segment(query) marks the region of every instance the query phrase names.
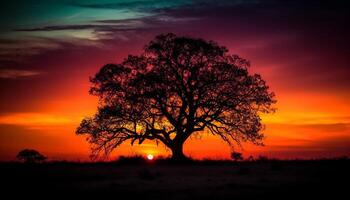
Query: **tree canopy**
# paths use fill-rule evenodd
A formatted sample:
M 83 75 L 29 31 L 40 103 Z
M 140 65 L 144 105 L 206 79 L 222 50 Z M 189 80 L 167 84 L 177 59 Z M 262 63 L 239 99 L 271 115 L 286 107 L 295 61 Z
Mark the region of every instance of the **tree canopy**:
M 220 137 L 230 145 L 241 144 L 241 142 L 251 142 L 258 145 L 262 144 L 263 135 L 261 131 L 263 127 L 259 115 L 263 113 L 268 113 L 274 110 L 272 106 L 275 102 L 274 95 L 259 74 L 249 74 L 248 70 L 250 63 L 246 60 L 236 55 L 229 54 L 228 49 L 212 41 L 188 37 L 183 37 L 171 33 L 158 35 L 146 45 L 142 54 L 137 56 L 130 55 L 120 64 L 106 64 L 91 80 L 90 94 L 98 96 L 99 100 L 98 112 L 93 116 L 83 119 L 76 132 L 78 134 L 87 134 L 90 142 L 96 155 L 102 151 L 108 154 L 119 145 L 129 139 L 132 145 L 136 141 L 140 144 L 147 140 L 155 140 L 164 144 L 172 150 L 172 159 L 184 159 L 183 144 L 192 134 L 200 134 L 207 132 Z

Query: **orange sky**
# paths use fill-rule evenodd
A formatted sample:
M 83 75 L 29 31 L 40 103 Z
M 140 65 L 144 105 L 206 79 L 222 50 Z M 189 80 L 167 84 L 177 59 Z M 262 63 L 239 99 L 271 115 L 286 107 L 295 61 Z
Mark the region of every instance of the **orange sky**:
M 19 150 L 26 148 L 35 148 L 52 159 L 88 160 L 89 146 L 83 137 L 75 135 L 75 130 L 83 117 L 91 115 L 96 111 L 97 98 L 89 95 L 89 77 L 94 75 L 103 64 L 120 62 L 126 55 L 140 53 L 144 45 L 156 35 L 168 32 L 213 40 L 227 47 L 232 52 L 252 62 L 251 73 L 260 73 L 277 97 L 277 113 L 261 116 L 265 125 L 265 147 L 257 147 L 247 144 L 241 150 L 244 156 L 255 155 L 263 155 L 280 158 L 318 158 L 323 157 L 350 156 L 350 70 L 348 62 L 349 38 L 350 33 L 348 23 L 349 14 L 340 4 L 334 3 L 333 12 L 314 1 L 296 1 L 292 4 L 272 0 L 269 4 L 224 0 L 218 3 L 212 0 L 200 5 L 197 1 L 170 1 L 154 0 L 152 5 L 140 2 L 104 0 L 89 4 L 49 3 L 38 0 L 34 7 L 28 0 L 14 6 L 10 2 L 3 5 L 6 11 L 1 13 L 0 20 L 3 25 L 0 29 L 0 130 L 0 160 L 13 160 Z M 229 158 L 230 148 L 218 138 L 204 134 L 200 139 L 193 138 L 185 143 L 185 154 L 197 158 Z M 116 149 L 112 156 L 142 154 L 167 155 L 171 153 L 163 147 L 150 143 L 140 146 L 136 145 L 132 147 L 127 143 Z
M 349 155 L 350 118 L 348 114 L 350 109 L 347 99 L 335 95 L 307 92 L 295 92 L 291 93 L 282 91 L 272 85 L 272 89 L 276 92 L 278 101 L 276 105 L 278 109 L 276 113 L 261 116 L 266 127 L 264 131 L 266 138 L 264 147 L 257 147 L 247 144 L 241 150 L 238 146 L 236 149 L 243 152 L 245 156 L 254 155 L 266 155 L 270 157 L 285 158 L 300 158 L 329 157 Z M 0 115 L 1 139 L 1 159 L 13 159 L 19 150 L 25 148 L 32 148 L 37 149 L 52 159 L 88 160 L 89 146 L 82 136 L 77 136 L 73 133 L 83 117 L 94 113 L 97 105 L 97 98 L 88 95 L 88 83 L 65 90 L 68 96 L 53 95 L 53 101 L 41 102 L 41 108 L 34 112 L 19 112 Z M 229 158 L 230 148 L 218 138 L 205 133 L 201 138 L 192 138 L 185 144 L 185 153 L 195 158 Z M 124 144 L 114 152 L 111 158 L 119 155 L 150 154 L 165 156 L 171 154 L 165 147 L 151 142 L 141 146 L 135 145 L 131 147 L 129 143 Z

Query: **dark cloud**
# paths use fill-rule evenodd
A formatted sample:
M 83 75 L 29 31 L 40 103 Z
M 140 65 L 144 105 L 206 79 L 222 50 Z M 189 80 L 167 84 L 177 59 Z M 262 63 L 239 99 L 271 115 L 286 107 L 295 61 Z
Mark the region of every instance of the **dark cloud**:
M 172 16 L 165 13 L 159 13 L 151 16 L 143 17 L 139 18 L 117 19 L 98 20 L 94 21 L 89 24 L 83 24 L 61 25 L 56 25 L 28 28 L 14 29 L 14 31 L 21 32 L 26 32 L 49 31 L 56 31 L 85 30 L 92 30 L 96 32 L 123 32 L 139 30 L 141 31 L 147 28 L 160 28 L 165 26 L 169 26 L 181 23 L 187 23 L 196 20 L 195 18 L 186 18 L 178 16 Z M 6 43 L 10 44 L 14 41 L 6 40 L 0 40 L 0 43 Z
M 135 0 L 137 1 L 129 1 L 110 3 L 102 3 L 82 4 L 80 3 L 71 5 L 85 8 L 102 9 L 124 9 L 144 11 L 150 11 L 158 8 L 171 7 L 179 6 L 185 3 L 187 1 L 180 1 L 182 0 L 177 1 L 159 0 L 153 0 L 141 1 Z
M 324 150 L 324 151 L 329 153 L 332 152 L 338 152 L 343 154 L 344 155 L 349 155 L 350 149 L 350 141 L 348 136 L 339 136 L 337 137 L 328 137 L 324 139 L 315 141 L 313 141 L 310 145 L 311 148 L 320 149 Z
M 39 27 L 35 28 L 21 29 L 15 29 L 15 31 L 22 31 L 26 32 L 35 31 L 52 31 L 69 30 L 79 30 L 90 29 L 103 30 L 107 28 L 113 27 L 117 27 L 115 26 L 101 25 L 92 24 L 82 25 L 79 24 L 75 25 L 58 25 Z M 123 28 L 126 26 L 121 25 L 117 28 Z
M 47 26 L 34 28 L 22 29 L 15 29 L 15 31 L 24 32 L 28 32 L 47 31 L 61 31 L 80 30 L 92 30 L 96 32 L 124 32 L 136 30 L 141 30 L 145 28 L 141 27 L 133 27 L 130 25 L 100 25 L 94 24 L 82 25 L 79 24 L 75 25 L 61 25 Z
M 341 1 L 265 1 L 236 4 L 235 2 L 221 1 L 217 5 L 212 1 L 207 1 L 201 5 L 184 7 L 177 9 L 166 8 L 158 10 L 159 13 L 165 13 L 173 17 L 192 17 L 202 19 L 192 24 L 190 30 L 193 34 L 214 39 L 229 45 L 231 50 L 237 50 L 248 57 L 257 66 L 274 66 L 273 75 L 282 85 L 297 89 L 304 88 L 319 90 L 339 90 L 344 91 L 350 89 L 350 70 L 348 66 L 347 55 L 350 50 L 350 29 L 348 25 L 350 17 L 350 11 L 349 6 Z
M 150 1 L 132 1 L 128 2 L 110 3 L 105 3 L 87 4 L 71 4 L 74 6 L 82 7 L 86 8 L 103 9 L 134 9 L 146 7 L 151 6 L 155 3 L 160 2 L 156 0 L 152 0 Z
M 349 37 L 350 33 L 348 24 L 349 20 L 349 7 L 339 1 L 288 1 L 216 1 L 192 1 L 188 4 L 184 4 L 174 7 L 152 7 L 151 16 L 121 20 L 109 19 L 93 21 L 88 24 L 54 25 L 16 29 L 20 32 L 90 30 L 100 37 L 96 38 L 103 44 L 110 45 L 120 48 L 120 38 L 130 39 L 128 45 L 134 41 L 143 42 L 140 47 L 155 35 L 164 32 L 171 32 L 216 40 L 221 44 L 229 47 L 232 52 L 240 54 L 253 62 L 253 69 L 262 71 L 272 69 L 269 73 L 263 74 L 270 82 L 277 83 L 274 87 L 286 87 L 290 90 L 310 89 L 321 90 L 340 90 L 345 91 L 350 89 L 350 70 L 348 66 L 347 55 L 350 51 Z M 17 58 L 27 52 L 36 55 L 43 52 L 47 49 L 51 50 L 53 46 L 59 48 L 72 48 L 72 45 L 79 46 L 85 44 L 80 40 L 65 41 L 65 37 L 58 40 L 24 41 L 0 40 L 2 59 Z M 108 8 L 151 6 L 149 2 L 138 1 L 127 3 L 101 4 L 86 4 L 77 6 Z M 12 45 L 21 46 L 25 48 L 5 49 Z M 138 37 L 142 37 L 142 40 L 134 40 Z M 166 1 L 156 1 L 162 3 Z
M 286 87 L 297 90 L 304 88 L 319 90 L 337 90 L 344 91 L 350 89 L 350 70 L 348 66 L 347 55 L 350 50 L 350 29 L 348 25 L 350 12 L 349 7 L 341 1 L 307 1 L 295 0 L 279 1 L 275 0 L 259 1 L 227 1 L 197 0 L 186 3 L 181 2 L 174 6 L 167 6 L 167 1 L 156 0 L 154 1 L 135 1 L 105 4 L 77 4 L 76 6 L 113 9 L 149 7 L 153 9 L 143 10 L 152 16 L 119 20 L 109 19 L 93 21 L 88 24 L 58 25 L 17 29 L 20 32 L 90 30 L 101 40 L 107 44 L 115 43 L 122 38 L 130 41 L 134 40 L 135 35 L 141 35 L 145 38 L 150 38 L 157 34 L 164 32 L 172 32 L 215 40 L 224 45 L 228 46 L 232 52 L 240 54 L 252 61 L 254 68 L 261 71 L 268 70 L 273 72 L 267 74 L 267 78 L 273 82 L 275 78 L 280 84 L 276 87 Z

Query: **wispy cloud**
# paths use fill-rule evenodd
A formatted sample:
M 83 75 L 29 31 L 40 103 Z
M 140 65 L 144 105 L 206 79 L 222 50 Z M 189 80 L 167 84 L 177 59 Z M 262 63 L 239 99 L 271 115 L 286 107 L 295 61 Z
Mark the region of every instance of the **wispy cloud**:
M 25 77 L 29 77 L 36 76 L 41 74 L 41 72 L 37 71 L 30 70 L 26 70 L 10 69 L 0 69 L 0 78 L 7 79 L 15 79 Z
M 11 113 L 9 114 L 0 116 L 0 124 L 14 125 L 18 125 L 32 127 L 44 126 L 65 125 L 74 122 L 72 119 L 66 116 L 61 116 L 49 114 L 39 113 Z
M 137 1 L 125 1 L 110 3 L 102 3 L 82 4 L 73 4 L 73 6 L 83 7 L 83 8 L 104 9 L 115 9 L 122 10 L 120 9 L 137 10 L 145 10 L 149 9 L 151 10 L 159 8 L 163 8 L 180 6 L 185 4 L 189 4 L 193 1 L 187 1 L 187 2 L 183 0 L 174 1 L 164 0 L 149 0 L 145 1 L 139 0 L 135 0 Z
M 17 62 L 23 60 L 28 56 L 37 55 L 48 50 L 52 50 L 61 48 L 62 44 L 56 40 L 48 38 L 40 37 L 34 37 L 30 36 L 26 37 L 22 36 L 18 36 L 17 38 L 12 38 L 0 39 L 0 63 L 3 63 L 5 61 L 13 61 Z M 2 68 L 11 68 L 6 65 L 2 64 L 1 65 Z
M 46 26 L 42 26 L 31 28 L 24 28 L 14 29 L 14 31 L 21 32 L 30 32 L 51 31 L 63 31 L 86 30 L 90 30 L 96 32 L 123 32 L 133 30 L 139 30 L 159 26 L 159 25 L 164 26 L 170 23 L 174 23 L 189 22 L 200 19 L 201 18 L 189 17 L 172 16 L 164 13 L 160 13 L 151 16 L 147 16 L 140 18 L 116 19 L 108 19 L 91 21 L 89 24 L 81 24 L 59 25 L 61 24 Z
M 15 29 L 15 31 L 25 32 L 44 31 L 52 31 L 71 30 L 82 30 L 87 29 L 104 30 L 110 28 L 119 28 L 122 30 L 129 27 L 125 25 L 112 25 L 114 26 L 109 25 L 105 25 L 89 24 L 77 24 L 75 25 L 60 25 L 46 26 L 33 28 Z
M 178 16 L 174 17 L 166 14 L 167 13 L 160 13 L 149 16 L 138 18 L 116 19 L 109 19 L 95 20 L 88 23 L 90 24 L 58 24 L 47 26 L 42 26 L 27 28 L 20 28 L 12 30 L 21 34 L 38 35 L 42 38 L 48 37 L 52 37 L 51 42 L 57 42 L 57 40 L 64 41 L 68 43 L 72 41 L 72 45 L 79 45 L 86 44 L 82 40 L 100 42 L 107 40 L 120 39 L 122 34 L 123 40 L 127 40 L 134 35 L 130 33 L 137 33 L 139 34 L 146 31 L 151 32 L 155 30 L 162 30 L 175 24 L 182 25 L 180 24 L 190 23 L 200 19 L 198 18 L 182 17 Z M 78 37 L 80 40 L 71 40 Z M 11 45 L 14 46 L 14 44 L 6 44 L 7 46 Z M 90 44 L 96 46 L 95 42 Z M 109 45 L 107 41 L 106 45 Z

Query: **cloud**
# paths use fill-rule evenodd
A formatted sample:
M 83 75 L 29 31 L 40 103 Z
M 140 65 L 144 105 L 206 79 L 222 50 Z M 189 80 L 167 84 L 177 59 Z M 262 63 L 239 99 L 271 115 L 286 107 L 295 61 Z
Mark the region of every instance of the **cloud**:
M 75 121 L 66 116 L 62 116 L 49 114 L 37 113 L 11 113 L 4 115 L 0 116 L 0 124 L 9 125 L 17 125 L 31 127 L 54 126 L 52 125 L 65 125 L 70 124 Z
M 131 15 L 125 19 L 121 19 L 116 16 L 107 15 L 90 21 L 79 20 L 70 22 L 65 20 L 68 24 L 40 24 L 36 27 L 15 28 L 17 33 L 26 34 L 40 34 L 44 37 L 51 37 L 57 40 L 64 40 L 78 46 L 86 43 L 96 47 L 96 41 L 101 41 L 101 46 L 115 44 L 121 40 L 128 41 L 134 41 L 134 37 L 142 37 L 147 38 L 163 32 L 172 32 L 206 38 L 215 40 L 227 46 L 235 52 L 252 60 L 255 66 L 262 68 L 273 68 L 267 75 L 266 79 L 270 80 L 275 79 L 279 83 L 274 86 L 298 90 L 302 88 L 318 90 L 333 90 L 348 91 L 350 83 L 348 77 L 350 73 L 346 58 L 349 51 L 349 41 L 348 37 L 350 30 L 347 25 L 348 11 L 342 6 L 341 1 L 336 1 L 330 5 L 336 12 L 332 12 L 317 1 L 306 1 L 297 0 L 279 1 L 275 0 L 259 1 L 254 0 L 246 1 L 236 0 L 232 1 L 226 0 L 221 1 L 205 0 L 181 1 L 171 2 L 164 0 L 136 1 L 118 1 L 114 3 L 84 3 L 72 4 L 76 7 L 98 9 L 114 9 L 118 10 L 129 9 L 133 10 Z M 21 50 L 12 51 L 7 48 L 0 51 L 7 53 L 2 58 L 7 59 L 8 55 L 22 53 Z M 43 52 L 34 47 L 33 49 L 25 52 Z M 6 48 L 17 44 L 6 43 Z M 95 41 L 84 43 L 82 40 Z M 77 37 L 81 40 L 71 40 Z
M 91 30 L 95 32 L 120 32 L 135 31 L 140 30 L 147 29 L 158 26 L 171 25 L 168 23 L 179 23 L 195 21 L 201 18 L 189 17 L 184 17 L 167 15 L 166 13 L 159 13 L 151 16 L 147 16 L 139 18 L 117 19 L 112 19 L 96 20 L 89 23 L 91 24 L 79 24 L 61 25 L 59 24 L 55 25 L 30 28 L 24 28 L 14 29 L 14 31 L 21 32 L 32 32 L 49 31 L 47 32 L 54 31 L 63 31 L 86 30 Z M 8 43 L 10 41 L 3 41 Z
M 75 30 L 88 29 L 102 27 L 98 25 L 54 25 L 52 26 L 45 26 L 41 27 L 31 28 L 15 29 L 14 31 L 25 32 L 45 31 L 52 31 L 69 30 Z
M 330 136 L 322 138 L 305 140 L 296 140 L 291 139 L 285 140 L 285 144 L 280 144 L 272 143 L 267 145 L 267 151 L 270 151 L 271 153 L 278 152 L 283 152 L 285 155 L 287 151 L 291 154 L 300 154 L 299 156 L 306 158 L 307 157 L 331 157 L 347 155 L 350 156 L 350 136 L 343 134 L 345 135 L 340 135 Z
M 101 9 L 116 9 L 121 10 L 123 9 L 143 11 L 148 11 L 153 10 L 159 8 L 174 7 L 179 6 L 185 4 L 189 4 L 188 2 L 180 0 L 176 1 L 160 0 L 150 0 L 144 1 L 138 0 L 140 1 L 135 0 L 137 1 L 125 1 L 113 3 L 104 3 L 84 4 L 73 4 L 71 5 L 84 8 Z
M 88 24 L 75 24 L 65 25 L 61 24 L 29 28 L 14 29 L 14 31 L 21 33 L 34 34 L 40 34 L 40 38 L 43 40 L 50 37 L 53 39 L 44 41 L 43 42 L 53 43 L 62 46 L 58 41 L 68 43 L 79 46 L 90 43 L 92 46 L 96 46 L 96 42 L 101 42 L 101 46 L 105 45 L 109 46 L 111 42 L 109 41 L 122 40 L 126 41 L 135 36 L 146 32 L 150 33 L 159 32 L 167 28 L 173 27 L 175 25 L 186 25 L 184 24 L 200 20 L 199 18 L 183 17 L 178 16 L 174 17 L 163 13 L 138 18 L 118 19 L 105 19 L 92 21 Z M 9 44 L 9 41 L 4 41 L 3 45 L 10 46 L 10 45 L 15 46 L 16 43 Z M 78 38 L 81 40 L 73 40 Z M 95 41 L 92 44 L 91 41 Z
M 300 131 L 309 132 L 311 131 L 321 133 L 326 133 L 330 135 L 332 135 L 328 133 L 336 133 L 336 134 L 349 132 L 350 134 L 350 123 L 344 123 L 338 122 L 340 123 L 322 123 L 302 124 L 287 124 L 289 123 L 281 124 L 267 124 L 268 127 L 271 127 L 276 129 L 279 128 L 288 128 L 298 130 L 296 132 Z
M 338 136 L 334 137 L 330 136 L 320 140 L 313 141 L 310 145 L 311 148 L 319 149 L 330 152 L 340 152 L 344 154 L 350 155 L 350 139 L 349 135 L 344 135 L 342 136 Z
M 9 69 L 0 69 L 0 78 L 7 79 L 15 79 L 25 77 L 29 77 L 36 76 L 42 74 L 42 73 L 38 71 L 28 70 Z
M 77 24 L 75 25 L 60 25 L 46 26 L 33 28 L 15 29 L 15 31 L 26 32 L 45 31 L 52 31 L 71 30 L 80 30 L 89 29 L 100 30 L 104 30 L 112 28 L 116 30 L 118 29 L 123 30 L 124 30 L 130 27 L 126 25 L 106 25 L 88 24 Z
M 64 43 L 53 39 L 41 37 L 19 37 L 15 38 L 0 39 L 0 63 L 1 67 L 7 66 L 6 62 L 14 62 L 18 63 L 24 60 L 29 56 L 38 55 L 48 50 L 52 50 L 61 48 Z

